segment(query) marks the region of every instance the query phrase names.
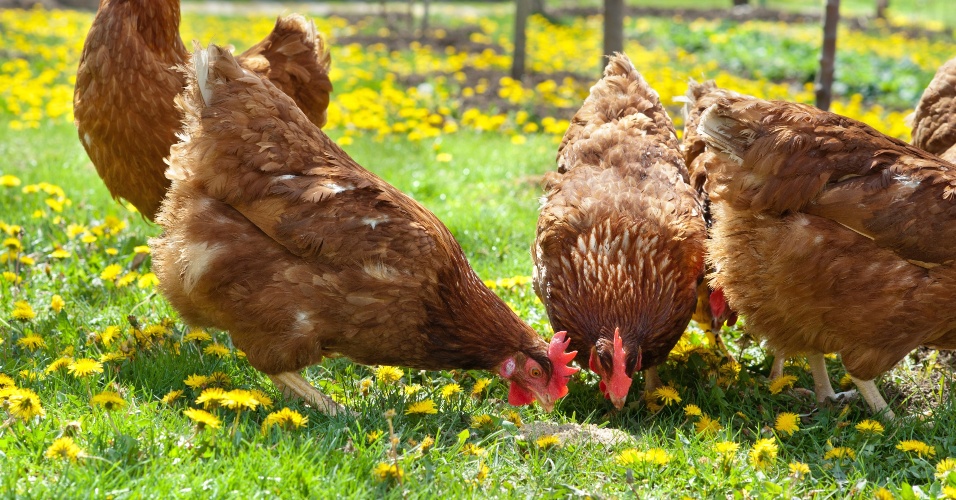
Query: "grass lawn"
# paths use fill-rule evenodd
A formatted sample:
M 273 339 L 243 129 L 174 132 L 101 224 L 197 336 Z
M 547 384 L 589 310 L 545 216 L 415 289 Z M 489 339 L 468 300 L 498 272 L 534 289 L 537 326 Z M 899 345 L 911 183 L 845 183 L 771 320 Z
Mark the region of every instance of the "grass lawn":
M 874 420 L 862 400 L 837 408 L 820 408 L 792 387 L 813 387 L 803 361 L 791 360 L 783 383 L 768 384 L 769 357 L 737 328 L 723 331 L 740 363 L 722 362 L 694 323 L 660 373 L 671 388 L 649 402 L 639 401 L 640 376 L 627 407 L 619 413 L 600 397 L 594 376 L 583 372 L 570 383 L 570 394 L 546 415 L 537 406 L 512 408 L 506 402 L 507 387 L 487 372 L 431 372 L 357 365 L 343 359 L 329 360 L 305 372 L 312 382 L 360 414 L 330 419 L 295 401 L 288 401 L 233 348 L 226 332 L 190 330 L 155 289 L 145 242 L 160 230 L 112 200 L 83 151 L 70 120 L 71 75 L 91 16 L 79 13 L 0 11 L 0 31 L 8 35 L 0 49 L 0 180 L 0 400 L 0 495 L 13 498 L 280 497 L 673 498 L 956 498 L 956 414 L 952 356 L 919 350 L 879 382 L 901 420 L 887 424 Z M 418 46 L 353 46 L 356 35 L 386 36 L 374 19 L 351 23 L 336 18 L 319 20 L 319 30 L 332 35 L 335 92 L 328 131 L 357 161 L 422 202 L 451 228 L 479 275 L 543 336 L 552 331 L 528 280 L 542 174 L 553 167 L 559 137 L 592 82 L 571 70 L 592 57 L 568 49 L 600 44 L 595 22 L 581 20 L 555 27 L 539 19 L 532 22 L 532 59 L 543 80 L 524 85 L 504 79 L 507 20 L 457 20 L 476 29 L 461 39 L 491 52 L 449 51 Z M 807 100 L 805 59 L 817 41 L 817 27 L 629 19 L 629 51 L 665 101 L 684 92 L 687 76 L 708 77 L 747 93 Z M 843 46 L 846 72 L 836 108 L 904 138 L 907 130 L 899 123 L 941 62 L 956 53 L 953 41 L 899 39 L 865 32 Z M 195 14 L 184 17 L 184 38 L 221 39 L 245 47 L 270 28 L 275 18 L 214 18 Z M 216 388 L 231 392 L 239 410 L 211 404 Z M 838 359 L 828 361 L 833 381 L 847 382 Z M 464 65 L 485 65 L 486 73 L 468 74 Z M 746 46 L 763 49 L 764 65 Z M 896 73 L 870 70 L 889 67 L 904 67 Z

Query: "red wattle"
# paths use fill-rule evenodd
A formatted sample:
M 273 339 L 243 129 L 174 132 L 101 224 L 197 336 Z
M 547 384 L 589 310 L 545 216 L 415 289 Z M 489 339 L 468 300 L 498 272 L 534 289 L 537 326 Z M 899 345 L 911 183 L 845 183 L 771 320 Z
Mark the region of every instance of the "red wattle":
M 510 386 L 508 398 L 509 405 L 517 406 L 526 405 L 531 403 L 535 400 L 533 394 L 522 387 L 519 384 L 512 382 Z

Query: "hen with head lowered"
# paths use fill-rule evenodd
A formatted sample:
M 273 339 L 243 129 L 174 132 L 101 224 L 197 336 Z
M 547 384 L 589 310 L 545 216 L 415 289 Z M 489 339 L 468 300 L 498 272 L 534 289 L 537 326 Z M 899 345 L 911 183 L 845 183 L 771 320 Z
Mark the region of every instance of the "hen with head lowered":
M 534 260 L 534 285 L 555 330 L 566 330 L 579 358 L 601 377 L 601 389 L 617 408 L 623 407 L 635 371 L 645 370 L 646 394 L 661 386 L 656 367 L 663 362 L 686 328 L 697 303 L 696 288 L 703 276 L 705 225 L 698 196 L 690 185 L 675 130 L 655 91 L 649 86 L 624 54 L 613 55 L 602 78 L 573 119 L 558 152 L 558 171 L 549 173 L 532 253 Z
M 566 393 L 574 353 L 566 353 L 563 334 L 546 342 L 477 277 L 451 233 L 429 210 L 356 163 L 304 115 L 289 98 L 267 80 L 242 68 L 228 51 L 214 46 L 197 52 L 187 70 L 188 87 L 179 102 L 185 113 L 184 139 L 173 147 L 168 175 L 173 182 L 156 220 L 165 231 L 151 242 L 153 266 L 161 290 L 189 324 L 228 330 L 236 346 L 245 352 L 251 365 L 269 376 L 287 394 L 299 396 L 328 414 L 342 409 L 297 373 L 327 356 L 341 355 L 363 364 L 385 364 L 430 369 L 491 369 L 510 382 L 509 403 L 526 404 L 536 400 L 547 410 Z
M 699 130 L 708 148 L 722 160 L 708 164 L 707 182 L 715 220 L 707 255 L 720 270 L 713 279 L 725 292 L 731 306 L 746 316 L 748 332 L 763 338 L 776 353 L 808 354 L 818 400 L 834 396 L 824 361 L 824 353 L 836 352 L 872 410 L 892 415 L 873 380 L 919 345 L 942 349 L 956 349 L 956 313 L 950 305 L 956 297 L 956 167 L 924 151 L 884 135 L 862 123 L 806 105 L 738 97 L 722 97 L 701 116 Z
M 171 146 L 181 125 L 181 115 L 173 100 L 185 87 L 184 76 L 175 68 L 186 61 L 188 54 L 179 35 L 180 0 L 102 0 L 86 39 L 78 68 L 74 96 L 74 113 L 80 139 L 98 173 L 114 198 L 126 199 L 152 221 L 170 184 L 164 173 Z M 330 56 L 313 23 L 298 15 L 291 15 L 277 20 L 275 27 L 268 37 L 239 56 L 242 66 L 269 79 L 284 92 L 293 97 L 304 112 L 318 126 L 324 125 L 332 86 L 328 76 Z
M 950 162 L 956 163 L 956 58 L 949 61 L 939 68 L 933 79 L 924 92 L 912 116 L 913 124 L 912 132 L 913 144 Z

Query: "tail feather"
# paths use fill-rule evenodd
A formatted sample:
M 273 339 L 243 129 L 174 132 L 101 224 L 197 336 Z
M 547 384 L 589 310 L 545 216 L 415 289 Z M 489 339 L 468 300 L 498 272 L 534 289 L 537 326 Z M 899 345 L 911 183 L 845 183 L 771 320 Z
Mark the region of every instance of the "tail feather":
M 321 127 L 326 123 L 329 95 L 333 89 L 328 73 L 331 65 L 331 55 L 324 41 L 319 35 L 313 22 L 298 14 L 293 14 L 282 18 L 278 18 L 273 31 L 263 40 L 241 54 L 238 58 L 240 64 L 247 69 L 267 78 L 280 90 L 290 96 L 312 122 Z

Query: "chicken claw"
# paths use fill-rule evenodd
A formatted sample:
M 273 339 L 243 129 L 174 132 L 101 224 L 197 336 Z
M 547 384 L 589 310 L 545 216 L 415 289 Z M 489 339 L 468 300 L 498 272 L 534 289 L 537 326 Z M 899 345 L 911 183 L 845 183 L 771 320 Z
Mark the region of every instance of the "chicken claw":
M 319 391 L 308 382 L 301 374 L 294 372 L 285 372 L 275 375 L 267 375 L 280 390 L 285 397 L 296 397 L 301 399 L 323 413 L 330 416 L 335 416 L 341 413 L 350 414 L 354 415 L 354 413 L 337 403 L 331 398 Z

